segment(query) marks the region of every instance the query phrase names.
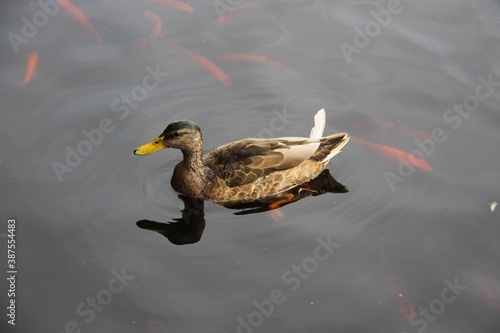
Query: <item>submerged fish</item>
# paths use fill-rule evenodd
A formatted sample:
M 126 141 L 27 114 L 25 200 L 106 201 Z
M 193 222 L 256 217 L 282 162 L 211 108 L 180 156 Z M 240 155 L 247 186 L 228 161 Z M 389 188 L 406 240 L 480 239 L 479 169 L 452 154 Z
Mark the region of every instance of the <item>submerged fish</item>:
M 475 268 L 478 281 L 479 285 L 483 294 L 493 307 L 500 308 L 500 285 L 492 279 L 486 280 L 478 265 L 474 263 Z
M 154 12 L 150 11 L 145 11 L 145 15 L 149 20 L 150 21 L 152 26 L 153 26 L 153 32 L 150 37 L 144 38 L 137 40 L 136 45 L 136 49 L 138 49 L 154 42 L 159 38 L 161 37 L 162 31 L 162 23 L 160 19 Z
M 75 6 L 67 0 L 57 0 L 57 2 L 60 6 L 66 10 L 79 22 L 83 25 L 96 40 L 96 42 L 100 44 L 102 41 L 100 36 L 90 23 L 84 14 Z
M 155 319 L 150 319 L 148 322 L 148 331 L 151 333 L 159 333 L 166 332 L 166 329 L 161 320 Z
M 27 85 L 31 80 L 38 66 L 39 55 L 38 52 L 34 51 L 30 53 L 27 63 L 26 68 L 25 78 L 21 84 L 21 88 Z
M 385 255 L 385 251 L 382 251 L 381 260 L 384 265 L 392 295 L 397 306 L 404 319 L 408 321 L 415 315 L 415 311 L 406 288 L 400 280 L 398 276 L 389 271 L 387 267 L 387 261 Z
M 262 55 L 252 54 L 235 53 L 233 54 L 226 54 L 218 56 L 217 60 L 223 61 L 242 62 L 240 61 L 254 62 L 266 64 L 278 68 L 286 70 L 291 76 L 293 71 L 281 63 L 267 56 Z
M 396 148 L 370 142 L 360 139 L 356 137 L 352 137 L 353 141 L 358 143 L 362 145 L 367 148 L 377 152 L 386 157 L 392 160 L 399 161 L 402 159 L 408 161 L 413 165 L 425 171 L 429 171 L 433 169 L 430 164 L 424 160 L 419 158 L 412 154 L 406 152 L 402 150 Z
M 207 70 L 211 72 L 220 82 L 227 86 L 230 85 L 230 79 L 218 66 L 208 59 L 202 55 L 198 53 L 194 53 L 189 51 L 182 48 L 177 45 L 171 40 L 170 43 L 172 47 L 182 52 L 190 57 L 195 60 Z

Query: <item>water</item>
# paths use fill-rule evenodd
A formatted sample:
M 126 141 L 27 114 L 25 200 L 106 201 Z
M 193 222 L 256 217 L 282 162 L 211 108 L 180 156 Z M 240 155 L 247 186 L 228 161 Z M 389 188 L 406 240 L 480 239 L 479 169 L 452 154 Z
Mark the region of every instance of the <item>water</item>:
M 500 8 L 497 1 L 401 1 L 399 6 L 389 8 L 388 2 L 245 1 L 227 24 L 215 26 L 218 14 L 211 2 L 190 2 L 192 13 L 149 1 L 74 1 L 104 41 L 99 45 L 83 25 L 62 9 L 15 51 L 7 36 L 11 31 L 22 37 L 23 16 L 30 20 L 41 10 L 38 4 L 22 1 L 3 5 L 0 96 L 2 107 L 1 173 L 3 222 L 15 217 L 17 238 L 16 327 L 2 321 L 2 332 L 196 332 L 364 332 L 498 332 L 500 328 L 499 211 L 490 212 L 489 200 L 499 200 L 499 83 Z M 327 113 L 326 134 L 348 131 L 352 137 L 422 155 L 433 170 L 405 169 L 401 163 L 352 140 L 328 166 L 333 176 L 350 192 L 309 196 L 273 212 L 242 214 L 205 201 L 201 217 L 186 228 L 190 244 L 177 246 L 159 233 L 137 227 L 137 221 L 171 222 L 182 217 L 183 203 L 169 185 L 172 169 L 182 156 L 172 149 L 144 157 L 133 156 L 133 149 L 157 136 L 173 120 L 188 118 L 201 125 L 206 151 L 228 141 L 255 136 L 308 136 L 314 113 L 323 106 Z M 193 59 L 169 46 L 169 38 L 182 48 L 212 59 L 232 80 L 227 87 Z M 262 54 L 276 60 L 293 71 L 261 63 L 217 61 L 216 56 L 234 53 Z M 161 39 L 135 51 L 135 40 L 151 35 L 151 24 L 143 12 L 147 10 L 155 12 L 163 22 Z M 39 52 L 39 66 L 31 82 L 21 90 L 28 54 L 33 51 Z M 392 9 L 391 19 L 382 16 L 380 25 L 371 13 Z M 7 225 L 1 229 L 2 253 L 7 252 Z M 66 161 L 68 149 L 84 151 L 88 156 L 72 157 Z M 341 42 L 356 48 L 357 52 L 343 54 Z M 370 32 L 369 41 L 356 35 L 355 28 Z M 83 132 L 94 133 L 95 144 L 91 144 Z M 54 161 L 66 166 L 57 176 Z M 149 75 L 147 84 L 156 86 L 146 91 L 143 80 Z M 2 296 L 2 307 L 6 312 L 7 298 Z M 462 104 L 462 114 L 451 111 Z M 418 147 L 415 139 L 428 142 Z M 127 103 L 126 94 L 136 97 Z M 416 314 L 409 322 L 412 307 Z

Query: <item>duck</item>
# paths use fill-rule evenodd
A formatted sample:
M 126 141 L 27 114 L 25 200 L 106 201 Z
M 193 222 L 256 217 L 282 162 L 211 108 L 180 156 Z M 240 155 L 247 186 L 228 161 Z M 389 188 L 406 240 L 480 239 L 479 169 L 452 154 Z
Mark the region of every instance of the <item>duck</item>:
M 274 196 L 313 179 L 323 171 L 331 159 L 340 152 L 350 139 L 346 132 L 323 136 L 326 120 L 325 110 L 321 109 L 314 115 L 314 124 L 309 137 L 249 138 L 231 142 L 218 147 L 203 156 L 203 139 L 200 127 L 191 120 L 180 120 L 170 123 L 160 135 L 150 142 L 135 149 L 134 154 L 141 157 L 167 148 L 180 149 L 184 158 L 174 168 L 170 184 L 174 190 L 186 196 L 210 201 L 221 204 L 235 202 L 243 203 Z

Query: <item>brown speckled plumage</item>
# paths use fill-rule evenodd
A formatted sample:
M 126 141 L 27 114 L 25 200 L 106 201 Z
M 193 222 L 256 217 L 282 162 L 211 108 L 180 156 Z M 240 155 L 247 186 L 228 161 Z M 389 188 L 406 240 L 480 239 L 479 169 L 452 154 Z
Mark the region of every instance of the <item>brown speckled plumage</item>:
M 320 174 L 334 155 L 348 142 L 349 138 L 346 133 L 335 134 L 325 137 L 320 137 L 324 127 L 324 118 L 320 131 L 320 135 L 313 138 L 289 137 L 269 139 L 250 138 L 229 143 L 219 147 L 202 157 L 202 136 L 199 127 L 194 123 L 188 120 L 178 121 L 170 124 L 160 136 L 150 143 L 136 149 L 135 154 L 140 155 L 148 154 L 164 148 L 177 148 L 183 152 L 184 159 L 175 167 L 171 182 L 173 188 L 184 195 L 219 202 L 244 202 L 275 195 L 310 180 Z

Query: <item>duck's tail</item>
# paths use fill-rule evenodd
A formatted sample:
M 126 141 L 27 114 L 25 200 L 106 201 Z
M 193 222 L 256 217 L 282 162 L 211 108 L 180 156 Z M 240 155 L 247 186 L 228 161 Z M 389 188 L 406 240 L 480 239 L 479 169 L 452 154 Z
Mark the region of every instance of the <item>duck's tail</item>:
M 321 143 L 315 152 L 311 157 L 312 159 L 325 164 L 326 165 L 332 157 L 339 153 L 342 148 L 346 145 L 349 140 L 349 137 L 347 133 L 340 133 L 334 134 L 323 138 L 323 133 L 325 128 L 326 122 L 326 116 L 324 108 L 316 113 L 314 117 L 315 126 L 311 129 L 310 138 L 313 139 L 319 139 Z
M 311 159 L 318 161 L 326 165 L 330 160 L 332 158 L 341 151 L 342 148 L 346 145 L 350 138 L 347 133 L 338 133 L 322 138 L 321 143 L 316 151 L 311 157 Z

